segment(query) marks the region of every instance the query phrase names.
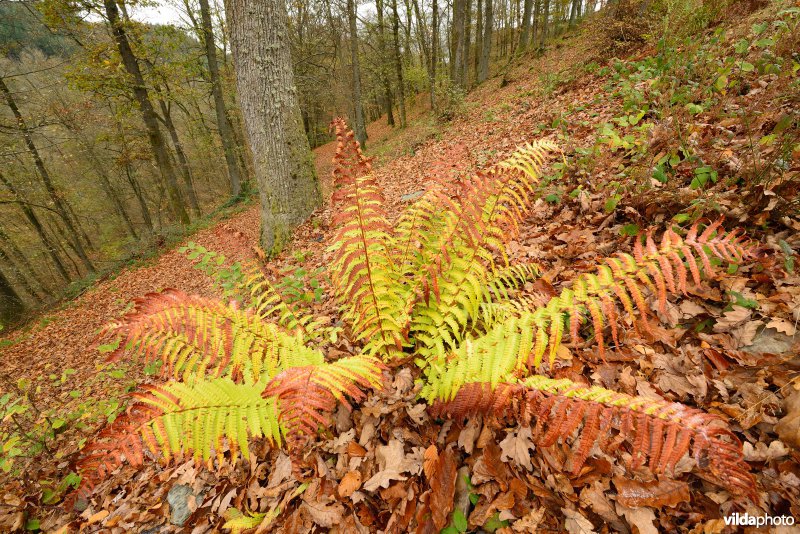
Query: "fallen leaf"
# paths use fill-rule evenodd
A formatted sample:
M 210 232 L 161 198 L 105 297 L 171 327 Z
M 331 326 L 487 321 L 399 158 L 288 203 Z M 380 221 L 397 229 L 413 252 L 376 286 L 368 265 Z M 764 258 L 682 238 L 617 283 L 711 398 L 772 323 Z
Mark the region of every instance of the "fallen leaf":
M 455 486 L 457 469 L 452 449 L 448 448 L 437 455 L 436 463 L 431 472 L 431 476 L 428 478 L 431 490 L 428 500 L 428 505 L 434 523 L 438 530 L 444 529 L 448 522 L 448 517 L 454 505 Z
M 597 534 L 592 523 L 578 511 L 566 508 L 562 508 L 561 510 L 565 517 L 564 529 L 570 534 Z
M 631 526 L 634 533 L 643 534 L 658 534 L 658 530 L 655 524 L 656 518 L 653 509 L 645 507 L 630 508 L 618 503 L 616 507 L 618 514 L 623 515 L 630 526 Z
M 111 513 L 107 510 L 101 510 L 88 518 L 87 523 L 89 525 L 101 522 L 104 519 Z
M 776 330 L 789 336 L 794 336 L 797 331 L 796 325 L 785 319 L 777 318 L 772 320 L 766 324 L 766 328 L 772 328 Z
M 345 498 L 350 497 L 354 491 L 356 491 L 361 486 L 362 478 L 360 471 L 348 471 L 342 479 L 339 484 L 337 491 L 340 497 Z
M 689 489 L 687 482 L 668 479 L 643 482 L 615 476 L 612 480 L 617 490 L 617 502 L 626 507 L 633 508 L 644 506 L 659 508 L 664 506 L 673 507 L 682 502 L 688 502 L 690 498 Z
M 407 480 L 401 473 L 408 472 L 416 467 L 414 458 L 407 459 L 404 451 L 404 447 L 402 442 L 396 439 L 391 439 L 387 445 L 378 446 L 376 452 L 376 458 L 379 467 L 379 471 L 363 484 L 366 491 L 375 491 L 378 487 L 386 488 L 394 480 Z
M 515 431 L 509 432 L 505 439 L 499 444 L 502 451 L 501 460 L 505 462 L 512 460 L 531 472 L 533 468 L 530 458 L 532 450 L 535 450 L 535 446 L 532 440 L 532 433 L 530 427 L 520 427 Z

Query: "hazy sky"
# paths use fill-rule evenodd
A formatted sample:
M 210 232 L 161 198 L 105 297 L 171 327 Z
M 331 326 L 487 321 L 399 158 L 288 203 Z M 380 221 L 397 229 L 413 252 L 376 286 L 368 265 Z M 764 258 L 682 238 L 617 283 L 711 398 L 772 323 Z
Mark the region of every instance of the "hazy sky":
M 179 13 L 174 7 L 165 3 L 161 3 L 156 6 L 138 6 L 132 9 L 132 18 L 140 21 L 144 21 L 157 24 L 180 24 L 181 20 Z

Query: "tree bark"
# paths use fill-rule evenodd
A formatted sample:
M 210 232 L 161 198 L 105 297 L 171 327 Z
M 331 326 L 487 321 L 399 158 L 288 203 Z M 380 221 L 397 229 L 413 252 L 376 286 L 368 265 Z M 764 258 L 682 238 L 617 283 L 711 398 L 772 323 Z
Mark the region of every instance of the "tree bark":
M 451 55 L 450 76 L 454 85 L 463 88 L 464 85 L 462 77 L 463 72 L 464 48 L 465 36 L 464 38 L 466 7 L 466 0 L 454 0 L 453 9 L 452 36 L 452 51 Z
M 367 134 L 364 119 L 364 114 L 361 93 L 361 84 L 360 67 L 358 46 L 357 23 L 355 0 L 347 0 L 347 6 L 350 37 L 351 66 L 354 115 L 354 130 L 357 141 L 361 144 L 362 149 L 366 149 Z
M 178 163 L 191 210 L 196 218 L 201 216 L 201 210 L 194 186 L 190 167 L 176 128 L 172 119 L 170 108 L 164 100 L 160 98 L 159 105 L 162 113 L 163 121 L 172 142 L 177 157 Z
M 469 70 L 471 46 L 471 36 L 472 28 L 471 15 L 472 11 L 471 0 L 465 0 L 464 33 L 464 39 L 462 63 L 462 72 L 461 77 L 464 88 L 469 88 Z
M 55 188 L 49 173 L 43 162 L 26 123 L 23 118 L 10 90 L 0 76 L 0 92 L 4 93 L 5 99 L 15 118 L 28 151 L 33 159 L 37 171 L 54 206 L 56 211 L 63 220 L 70 234 L 70 238 L 74 241 L 75 250 L 88 272 L 94 272 L 95 268 L 89 259 L 80 237 L 79 232 L 71 220 L 67 205 L 62 199 L 59 192 Z
M 492 41 L 492 34 L 494 22 L 493 5 L 493 0 L 484 0 L 485 4 L 484 27 L 483 42 L 478 80 L 479 83 L 485 81 L 488 76 L 488 71 Z
M 239 197 L 241 193 L 242 182 L 236 158 L 236 145 L 231 126 L 226 113 L 221 81 L 217 59 L 217 55 L 210 9 L 208 0 L 199 0 L 201 13 L 203 36 L 208 64 L 212 95 L 214 101 L 218 131 L 223 148 L 230 185 L 230 192 L 232 197 Z
M 473 76 L 477 84 L 478 82 L 483 45 L 483 0 L 477 0 L 476 11 L 475 51 L 473 65 L 474 69 Z
M 435 93 L 436 81 L 436 76 L 440 49 L 439 32 L 439 17 L 438 0 L 432 0 L 432 21 L 431 42 L 431 55 L 430 59 L 431 63 L 430 72 L 431 85 L 430 94 L 430 100 L 431 110 L 436 110 L 436 97 Z
M 533 0 L 524 0 L 524 5 L 522 17 L 522 23 L 518 47 L 519 52 L 522 53 L 526 50 L 529 43 L 530 31 L 531 15 L 533 4 Z
M 113 35 L 125 69 L 132 79 L 132 91 L 141 113 L 153 154 L 160 171 L 166 183 L 168 197 L 173 213 L 182 224 L 189 224 L 189 218 L 169 155 L 167 147 L 158 125 L 158 120 L 150 99 L 137 59 L 132 50 L 123 24 L 120 18 L 119 9 L 115 0 L 104 0 L 105 9 Z
M 13 183 L 8 180 L 2 172 L 0 172 L 0 180 L 9 190 L 18 202 L 23 214 L 36 232 L 56 267 L 59 274 L 65 282 L 69 282 L 71 278 L 66 268 L 58 254 L 56 246 L 51 240 L 46 232 L 42 223 L 35 213 L 19 194 Z
M 540 37 L 540 42 L 539 47 L 543 50 L 545 46 L 545 42 L 547 37 L 548 31 L 548 25 L 550 13 L 550 0 L 544 0 L 543 9 L 541 15 L 541 24 L 542 22 Z
M 396 74 L 398 82 L 398 98 L 400 118 L 400 127 L 405 129 L 407 122 L 406 108 L 405 101 L 405 93 L 403 73 L 402 57 L 400 48 L 399 29 L 399 16 L 397 6 L 397 0 L 392 0 L 393 24 L 393 35 L 394 57 Z
M 261 194 L 261 245 L 269 254 L 277 254 L 288 242 L 294 227 L 304 221 L 322 201 L 307 137 L 304 132 L 293 75 L 290 53 L 286 8 L 283 0 L 230 0 L 225 4 L 236 71 L 239 101 L 255 163 L 255 174 Z
M 380 76 L 384 91 L 384 108 L 387 115 L 387 124 L 392 127 L 395 126 L 395 120 L 393 114 L 393 101 L 390 83 L 386 67 L 387 60 L 386 53 L 384 10 L 383 0 L 376 0 L 377 19 L 378 29 L 378 41 L 380 68 Z
M 2 271 L 0 271 L 0 323 L 4 325 L 10 322 L 14 322 L 19 319 L 20 314 L 24 311 L 25 306 L 19 295 L 14 288 L 12 284 Z

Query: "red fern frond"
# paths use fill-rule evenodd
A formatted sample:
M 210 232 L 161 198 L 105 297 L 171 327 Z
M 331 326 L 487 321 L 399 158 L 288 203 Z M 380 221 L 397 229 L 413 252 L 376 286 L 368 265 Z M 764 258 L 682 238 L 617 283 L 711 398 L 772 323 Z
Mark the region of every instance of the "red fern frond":
M 756 497 L 755 481 L 742 457 L 741 442 L 725 425 L 721 418 L 678 403 L 626 395 L 596 387 L 584 386 L 564 379 L 558 380 L 536 375 L 518 384 L 502 383 L 493 389 L 489 383 L 471 383 L 462 387 L 451 401 L 436 401 L 430 409 L 434 416 L 449 415 L 457 419 L 482 414 L 506 421 L 517 421 L 524 425 L 532 425 L 533 440 L 540 446 L 548 447 L 560 440 L 573 440 L 572 473 L 577 476 L 595 443 L 606 447 L 616 436 L 618 442 L 628 443 L 631 456 L 630 468 L 635 469 L 646 464 L 653 473 L 673 473 L 677 463 L 688 451 L 696 459 L 701 470 L 710 479 L 724 486 L 735 495 L 743 495 L 755 501 Z M 608 454 L 620 452 L 607 446 Z

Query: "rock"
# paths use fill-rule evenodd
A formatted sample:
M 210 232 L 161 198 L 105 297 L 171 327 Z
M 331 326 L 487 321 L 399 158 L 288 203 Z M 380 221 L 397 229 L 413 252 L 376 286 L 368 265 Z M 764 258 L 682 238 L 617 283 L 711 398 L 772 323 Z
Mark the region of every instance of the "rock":
M 425 191 L 424 190 L 421 190 L 406 194 L 405 194 L 401 196 L 401 201 L 407 202 L 415 200 L 419 198 L 423 195 Z
M 457 470 L 454 501 L 454 511 L 459 510 L 462 512 L 465 518 L 469 517 L 469 512 L 471 504 L 469 496 L 470 496 L 470 490 L 467 482 L 470 478 L 469 468 L 466 466 L 462 466 Z
M 795 339 L 783 333 L 771 328 L 765 328 L 755 336 L 751 345 L 741 348 L 741 351 L 753 354 L 764 353 L 779 355 L 788 353 L 792 350 L 795 344 Z
M 190 486 L 181 484 L 172 487 L 167 496 L 167 500 L 170 506 L 170 523 L 180 527 L 189 519 L 195 508 L 195 496 Z M 189 502 L 190 498 L 192 502 L 190 507 Z

